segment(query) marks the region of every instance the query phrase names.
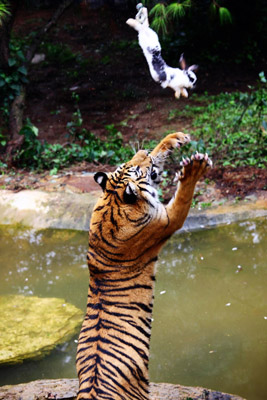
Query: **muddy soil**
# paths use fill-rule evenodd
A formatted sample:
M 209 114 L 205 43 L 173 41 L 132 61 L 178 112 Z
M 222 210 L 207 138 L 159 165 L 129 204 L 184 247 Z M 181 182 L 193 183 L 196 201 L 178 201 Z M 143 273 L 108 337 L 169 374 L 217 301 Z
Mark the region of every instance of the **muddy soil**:
M 57 26 L 47 36 L 46 41 L 53 46 L 61 42 L 80 55 L 74 60 L 64 60 L 60 63 L 55 55 L 31 66 L 30 81 L 27 90 L 27 105 L 24 114 L 39 128 L 39 139 L 51 142 L 67 143 L 70 139 L 65 125 L 71 121 L 75 106 L 72 97 L 73 91 L 79 95 L 79 106 L 83 119 L 83 126 L 103 139 L 108 135 L 104 125 L 113 124 L 121 132 L 125 143 L 133 142 L 136 147 L 141 147 L 144 140 L 153 139 L 159 140 L 166 132 L 191 130 L 191 120 L 183 117 L 170 118 L 170 111 L 181 109 L 195 101 L 191 98 L 175 100 L 172 89 L 164 90 L 151 79 L 145 60 L 136 40 L 136 33 L 124 23 L 131 15 L 127 12 L 106 7 L 100 10 L 91 10 L 82 3 L 64 13 Z M 208 172 L 200 194 L 205 200 L 210 201 L 209 196 L 204 195 L 211 186 L 212 198 L 219 199 L 225 197 L 242 198 L 252 193 L 262 195 L 266 194 L 266 171 L 254 167 L 233 169 L 217 167 L 215 162 L 214 168 Z M 77 190 L 90 191 L 94 184 L 92 178 L 88 178 L 88 172 L 111 169 L 111 167 L 85 162 L 59 172 L 58 177 L 50 177 L 49 172 L 41 174 L 33 174 L 23 170 L 17 169 L 2 175 L 0 179 L 0 187 L 5 189 L 20 190 L 27 188 L 37 188 L 61 190 L 67 186 L 69 177 L 76 176 L 79 181 L 88 183 L 80 183 Z M 237 90 L 247 90 L 248 84 L 255 84 L 260 68 L 254 70 L 227 65 L 219 64 L 216 69 L 207 65 L 201 65 L 198 74 L 198 84 L 194 92 L 215 94 L 221 92 Z M 36 30 L 49 19 L 53 11 L 48 9 L 32 11 L 20 10 L 15 25 L 16 34 L 22 37 Z M 173 62 L 173 66 L 178 66 L 179 54 Z M 198 62 L 190 55 L 189 64 Z M 37 53 L 46 53 L 45 47 L 41 47 Z M 173 190 L 169 187 L 168 194 Z

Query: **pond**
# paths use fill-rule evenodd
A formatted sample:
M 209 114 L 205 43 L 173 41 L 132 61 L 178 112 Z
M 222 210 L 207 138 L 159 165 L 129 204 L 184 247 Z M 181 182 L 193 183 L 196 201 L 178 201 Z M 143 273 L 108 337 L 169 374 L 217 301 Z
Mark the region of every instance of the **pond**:
M 266 255 L 267 223 L 266 219 L 258 219 L 196 232 L 176 234 L 162 250 L 158 264 L 151 346 L 150 373 L 151 381 L 177 383 L 194 386 L 202 386 L 226 392 L 238 394 L 248 399 L 263 400 L 267 398 L 266 376 L 267 360 L 267 259 Z M 1 226 L 0 231 L 0 295 L 13 294 L 33 295 L 43 297 L 60 297 L 85 311 L 88 283 L 88 272 L 86 263 L 87 241 L 87 233 L 78 231 L 44 230 L 40 231 Z M 46 358 L 15 366 L 5 366 L 0 369 L 0 385 L 20 383 L 38 379 L 61 378 L 76 378 L 75 359 L 77 336 L 70 341 L 59 346 Z

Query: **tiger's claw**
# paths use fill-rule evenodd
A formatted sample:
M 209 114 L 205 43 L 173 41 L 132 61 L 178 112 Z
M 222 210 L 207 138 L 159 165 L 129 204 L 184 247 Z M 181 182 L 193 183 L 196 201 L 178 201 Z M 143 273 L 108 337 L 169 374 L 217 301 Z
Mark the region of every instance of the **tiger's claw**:
M 196 181 L 204 174 L 207 167 L 212 167 L 212 162 L 207 153 L 203 154 L 196 151 L 194 154 L 192 154 L 190 158 L 183 158 L 181 162 L 180 163 L 181 170 L 179 178 L 180 181 L 188 180 L 193 179 L 191 180 Z

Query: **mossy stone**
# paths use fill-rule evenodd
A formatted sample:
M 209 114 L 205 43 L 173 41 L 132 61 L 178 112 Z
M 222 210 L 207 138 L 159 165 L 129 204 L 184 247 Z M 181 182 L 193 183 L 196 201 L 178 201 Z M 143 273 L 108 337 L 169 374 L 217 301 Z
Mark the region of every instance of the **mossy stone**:
M 71 304 L 66 303 L 62 298 L 51 298 L 27 297 L 19 295 L 0 296 L 0 365 L 21 363 L 25 360 L 42 358 L 50 352 L 56 345 L 61 344 L 69 340 L 79 331 L 83 317 L 83 312 Z

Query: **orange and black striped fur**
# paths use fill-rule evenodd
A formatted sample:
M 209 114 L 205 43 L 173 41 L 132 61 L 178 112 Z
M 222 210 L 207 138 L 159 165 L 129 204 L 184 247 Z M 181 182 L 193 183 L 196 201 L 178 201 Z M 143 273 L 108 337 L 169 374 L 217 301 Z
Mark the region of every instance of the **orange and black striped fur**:
M 197 153 L 189 159 L 183 160 L 177 191 L 172 200 L 165 207 L 158 199 L 157 187 L 160 181 L 164 163 L 168 154 L 175 148 L 189 141 L 189 137 L 180 132 L 166 136 L 151 153 L 141 150 L 128 162 L 122 165 L 113 173 L 96 173 L 95 179 L 103 189 L 103 193 L 95 206 L 90 225 L 88 259 L 90 275 L 87 310 L 79 338 L 77 354 L 77 370 L 79 378 L 79 388 L 78 399 L 117 400 L 149 400 L 148 362 L 149 358 L 149 345 L 151 330 L 151 319 L 153 303 L 153 291 L 155 276 L 155 264 L 159 251 L 168 238 L 178 229 L 182 227 L 190 207 L 196 182 L 203 174 L 206 168 L 211 162 L 206 155 Z

